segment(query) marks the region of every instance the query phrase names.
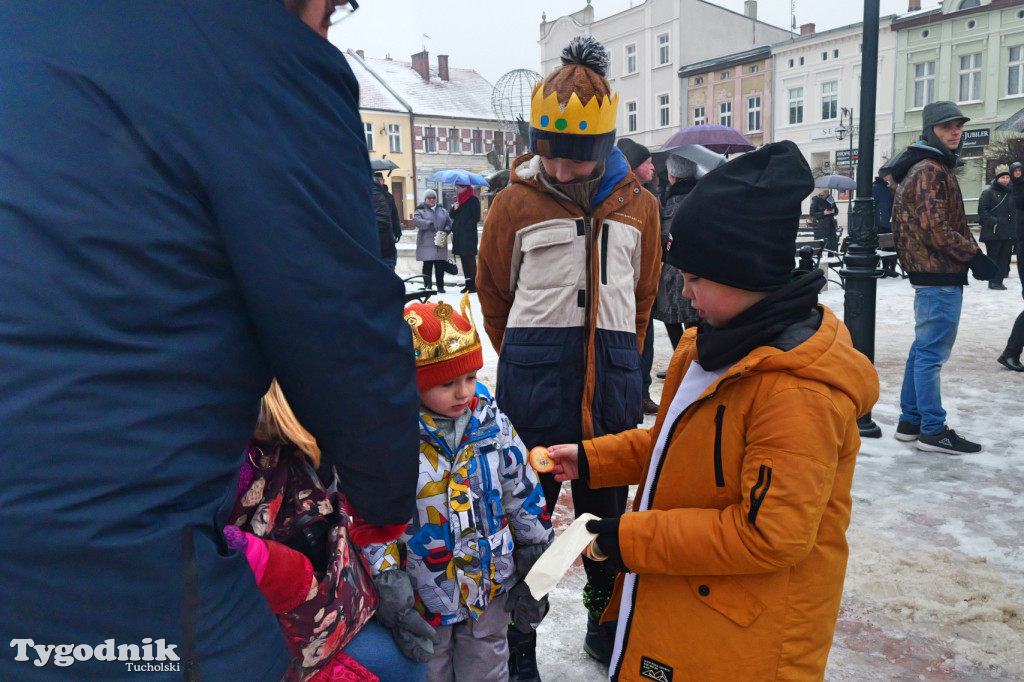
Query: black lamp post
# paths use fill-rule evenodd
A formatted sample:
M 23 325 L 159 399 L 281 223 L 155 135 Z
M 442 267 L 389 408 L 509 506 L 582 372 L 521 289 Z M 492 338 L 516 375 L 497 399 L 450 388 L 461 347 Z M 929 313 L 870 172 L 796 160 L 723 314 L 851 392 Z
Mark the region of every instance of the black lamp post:
M 834 133 L 840 142 L 845 138 L 849 138 L 849 155 L 847 160 L 850 176 L 854 177 L 853 145 L 855 130 L 853 119 L 854 109 L 851 107 L 841 107 L 840 124 Z M 848 215 L 847 224 L 849 227 L 852 223 L 852 208 L 853 204 L 852 200 L 848 202 Z M 842 122 L 848 118 L 848 127 Z
M 849 245 L 841 273 L 845 282 L 845 307 L 844 320 L 850 331 L 854 346 L 873 362 L 876 319 L 876 283 L 881 272 L 878 268 L 879 259 L 876 253 L 878 243 L 875 207 L 871 192 L 875 125 L 878 51 L 879 0 L 864 0 L 860 105 L 861 117 L 857 174 L 857 190 L 849 227 Z M 881 437 L 881 429 L 872 421 L 870 412 L 858 421 L 861 437 Z M 850 161 L 852 166 L 852 132 Z M 852 109 L 849 122 L 852 130 Z

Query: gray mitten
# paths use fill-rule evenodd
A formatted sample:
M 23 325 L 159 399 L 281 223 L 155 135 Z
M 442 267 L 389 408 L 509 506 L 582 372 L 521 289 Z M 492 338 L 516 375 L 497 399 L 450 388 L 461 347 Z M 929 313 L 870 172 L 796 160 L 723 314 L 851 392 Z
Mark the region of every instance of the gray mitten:
M 549 609 L 548 597 L 546 595 L 540 600 L 534 599 L 526 583 L 522 581 L 512 587 L 507 596 L 504 609 L 510 613 L 513 627 L 522 633 L 529 634 L 537 628 Z
M 374 579 L 379 595 L 379 604 L 375 616 L 377 621 L 390 629 L 397 646 L 406 657 L 417 662 L 426 662 L 433 656 L 437 635 L 433 627 L 424 620 L 415 608 L 413 590 L 408 574 L 399 570 L 390 570 L 378 574 Z

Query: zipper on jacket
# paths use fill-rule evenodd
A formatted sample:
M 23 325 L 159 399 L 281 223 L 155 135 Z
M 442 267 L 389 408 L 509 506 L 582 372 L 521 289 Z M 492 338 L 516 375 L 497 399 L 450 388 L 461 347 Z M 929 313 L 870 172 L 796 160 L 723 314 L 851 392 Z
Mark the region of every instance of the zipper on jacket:
M 725 409 L 725 405 L 719 405 L 716 412 L 715 421 L 714 461 L 715 481 L 717 487 L 721 488 L 725 487 L 724 475 L 722 463 L 722 454 L 721 450 L 722 442 L 722 428 Z
M 765 465 L 761 465 L 759 471 L 758 479 L 755 485 L 751 490 L 750 495 L 750 509 L 748 513 L 748 521 L 752 526 L 756 525 L 756 518 L 760 507 L 770 487 L 772 475 L 772 467 Z
M 606 223 L 602 226 L 601 241 L 600 268 L 601 284 L 607 285 L 608 281 L 608 273 L 607 268 L 609 235 L 608 224 Z
M 621 671 L 623 655 L 628 644 L 629 635 L 634 615 L 635 602 L 638 591 L 640 575 L 636 574 L 634 581 L 633 592 L 631 596 L 631 609 L 626 622 L 622 647 L 619 659 L 611 661 L 610 672 L 610 678 L 611 682 L 617 682 Z M 667 451 L 675 431 L 682 418 L 693 406 L 715 397 L 725 383 L 740 377 L 742 373 L 738 373 L 720 379 L 712 393 L 691 403 L 679 414 L 673 422 L 666 438 L 664 447 Z M 648 503 L 652 501 L 666 458 L 664 452 L 658 463 L 651 486 L 651 495 Z

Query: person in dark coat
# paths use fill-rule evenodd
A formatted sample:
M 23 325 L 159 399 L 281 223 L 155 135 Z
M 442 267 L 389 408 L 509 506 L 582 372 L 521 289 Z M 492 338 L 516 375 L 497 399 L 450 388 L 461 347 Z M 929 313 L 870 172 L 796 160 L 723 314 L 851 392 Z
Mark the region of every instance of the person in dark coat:
M 996 175 L 989 187 L 981 193 L 978 205 L 979 220 L 981 227 L 979 238 L 985 245 L 988 257 L 996 263 L 998 270 L 996 276 L 989 281 L 988 288 L 996 290 L 1007 290 L 1003 281 L 1009 274 L 1013 243 L 1017 235 L 1017 213 L 1011 195 L 1009 166 L 1001 165 L 996 168 Z
M 838 250 L 838 230 L 835 204 L 830 195 L 830 190 L 823 189 L 811 199 L 810 214 L 815 221 L 814 238 L 825 242 L 823 247 L 827 250 L 834 251 Z
M 166 672 L 148 672 L 149 678 L 275 682 L 284 676 L 290 657 L 278 625 L 242 553 L 228 549 L 222 533 L 262 396 L 276 374 L 296 414 L 340 475 L 340 487 L 361 520 L 379 527 L 404 526 L 413 514 L 417 472 L 417 394 L 402 284 L 381 261 L 369 189 L 370 169 L 358 109 L 357 82 L 341 53 L 278 3 L 214 0 L 148 4 L 60 2 L 47 19 L 6 6 L 0 26 L 0 75 L 6 106 L 0 108 L 0 376 L 1 482 L 0 638 L 9 654 L 0 656 L 0 680 L 51 681 L 59 670 L 28 646 L 118 644 L 151 649 Z M 74 661 L 67 675 L 75 679 L 136 680 L 129 664 L 95 659 Z
M 1024 265 L 1022 265 L 1022 248 L 1024 248 L 1024 166 L 1017 161 L 1010 165 L 1012 196 L 1017 216 L 1017 267 L 1022 279 L 1022 287 L 1024 287 Z M 1015 321 L 1005 347 L 996 361 L 1011 371 L 1024 372 L 1024 365 L 1021 361 L 1021 355 L 1024 350 L 1024 311 L 1021 311 Z
M 396 209 L 393 199 L 378 175 L 374 176 L 370 183 L 371 195 L 375 216 L 380 249 L 382 259 L 394 270 L 397 264 L 397 251 L 396 244 L 401 235 L 396 216 Z
M 876 211 L 877 229 L 878 234 L 892 233 L 891 218 L 894 194 L 892 174 L 884 166 L 880 171 L 880 175 L 875 178 L 872 187 L 872 195 Z M 896 271 L 897 257 L 894 255 L 881 257 L 883 269 L 882 277 L 899 277 Z
M 682 273 L 675 267 L 663 260 L 658 292 L 652 312 L 652 317 L 663 322 L 674 350 L 677 346 L 685 329 L 698 323 L 700 319 L 698 312 L 692 307 L 690 300 L 682 295 L 684 283 Z M 662 253 L 667 254 L 671 246 L 671 222 L 678 208 L 697 183 L 696 173 L 698 168 L 693 162 L 675 155 L 669 155 L 666 162 L 668 188 L 661 216 L 662 233 Z
M 457 198 L 453 205 L 450 213 L 452 220 L 452 254 L 459 256 L 465 278 L 465 285 L 459 293 L 475 293 L 476 261 L 478 245 L 478 227 L 481 216 L 481 209 L 480 202 L 471 186 L 456 184 Z

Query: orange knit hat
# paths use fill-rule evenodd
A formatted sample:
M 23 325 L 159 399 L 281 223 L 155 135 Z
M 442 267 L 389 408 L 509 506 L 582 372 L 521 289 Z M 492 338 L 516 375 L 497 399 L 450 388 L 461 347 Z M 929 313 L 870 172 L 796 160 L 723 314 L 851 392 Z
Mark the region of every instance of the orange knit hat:
M 468 294 L 463 297 L 460 306 L 462 314 L 456 313 L 450 304 L 444 303 L 413 303 L 406 307 L 403 316 L 412 329 L 414 350 L 416 357 L 418 390 L 422 392 L 447 382 L 469 372 L 481 369 L 483 365 L 482 347 L 478 333 L 472 322 L 471 310 L 467 321 L 466 314 L 470 304 Z

